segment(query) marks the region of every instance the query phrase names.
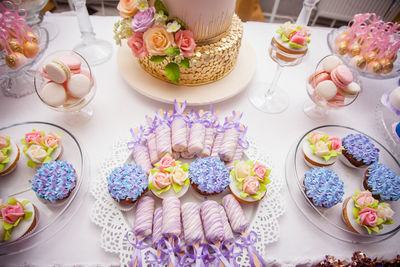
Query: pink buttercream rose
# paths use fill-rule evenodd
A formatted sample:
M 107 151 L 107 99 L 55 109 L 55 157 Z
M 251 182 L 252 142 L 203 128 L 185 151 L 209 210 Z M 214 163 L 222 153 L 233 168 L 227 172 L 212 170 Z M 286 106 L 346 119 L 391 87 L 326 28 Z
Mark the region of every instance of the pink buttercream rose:
M 16 205 L 9 205 L 5 207 L 1 210 L 1 214 L 4 222 L 11 224 L 13 224 L 21 217 L 25 215 L 23 206 L 18 202 L 17 201 Z
M 181 52 L 184 57 L 190 57 L 193 55 L 196 44 L 194 40 L 193 34 L 191 31 L 187 30 L 179 30 L 175 35 L 175 42 L 178 47 L 179 47 Z
M 50 132 L 43 137 L 42 141 L 45 146 L 52 148 L 57 145 L 59 145 L 60 141 L 59 137 L 55 134 Z
M 304 32 L 300 31 L 295 31 L 297 32 L 293 32 L 290 36 L 289 41 L 300 45 L 305 46 L 307 43 L 307 39 Z
M 375 227 L 378 219 L 377 210 L 376 210 L 369 208 L 365 208 L 360 211 L 359 210 L 360 225 L 370 226 L 371 227 Z
M 8 140 L 6 136 L 2 135 L 0 135 L 0 150 L 6 147 L 8 147 L 9 143 L 8 145 Z
M 167 30 L 166 26 L 162 26 L 158 25 L 154 26 L 146 31 L 143 36 L 143 39 L 147 50 L 150 55 L 165 55 L 165 50 L 170 47 L 173 46 L 174 42 L 174 37 L 172 33 L 167 32 Z
M 137 0 L 120 0 L 117 6 L 117 8 L 120 12 L 120 16 L 123 18 L 125 18 L 133 16 L 138 12 L 137 5 Z
M 259 191 L 260 186 L 259 182 L 257 178 L 258 177 L 250 176 L 246 178 L 245 179 L 243 182 L 243 192 L 247 193 L 251 195 L 257 194 L 258 189 Z
M 161 170 L 159 171 L 164 171 L 165 168 L 173 167 L 175 162 L 175 161 L 172 157 L 168 156 L 164 156 L 160 161 L 160 165 L 157 167 Z
M 252 169 L 252 171 L 254 171 L 256 177 L 262 182 L 264 181 L 264 176 L 266 172 L 266 166 L 259 163 L 258 163 L 254 164 L 254 165 Z
M 309 140 L 314 144 L 322 138 L 323 138 L 325 134 L 323 132 L 315 131 L 309 134 Z
M 160 172 L 157 172 L 152 175 L 153 181 L 153 185 L 159 190 L 164 188 L 168 186 L 171 182 L 169 176 L 169 174 Z
M 329 137 L 327 140 L 328 142 L 331 141 L 330 148 L 330 149 L 335 151 L 337 152 L 341 152 L 342 148 L 342 143 L 340 139 L 341 138 L 335 137 Z
M 140 58 L 144 57 L 148 55 L 148 53 L 144 44 L 143 39 L 143 33 L 139 32 L 133 32 L 132 36 L 129 39 L 127 43 L 128 45 L 131 49 L 134 56 Z
M 355 197 L 357 205 L 361 207 L 361 208 L 365 208 L 366 207 L 374 202 L 374 199 L 370 191 L 364 191 L 360 193 Z
M 32 132 L 25 134 L 25 140 L 27 145 L 32 142 L 38 145 L 40 145 L 40 142 L 43 136 L 43 134 L 39 131 L 36 131 Z

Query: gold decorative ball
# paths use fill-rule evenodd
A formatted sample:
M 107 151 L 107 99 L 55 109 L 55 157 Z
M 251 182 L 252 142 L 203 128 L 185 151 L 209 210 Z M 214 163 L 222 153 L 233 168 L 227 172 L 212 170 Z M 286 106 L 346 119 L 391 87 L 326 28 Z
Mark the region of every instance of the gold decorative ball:
M 338 42 L 336 46 L 337 48 L 337 52 L 341 55 L 345 55 L 347 52 L 347 41 L 340 41 L 342 42 Z
M 379 61 L 383 68 L 383 72 L 384 74 L 388 74 L 388 73 L 392 72 L 393 68 L 394 67 L 392 62 L 388 59 L 382 59 Z
M 22 48 L 20 44 L 17 39 L 13 38 L 8 40 L 8 43 L 12 51 L 21 53 L 22 52 Z
M 377 55 L 378 54 L 374 51 L 370 51 L 368 52 L 364 55 L 364 59 L 365 58 L 367 63 L 371 63 L 369 62 L 374 61 Z
M 31 38 L 32 42 L 38 43 L 38 38 L 36 34 L 32 32 L 27 32 L 27 35 Z M 29 41 L 28 39 L 27 41 Z
M 5 57 L 5 62 L 8 67 L 12 69 L 17 69 L 26 63 L 26 58 L 22 53 L 16 52 L 14 54 L 10 54 Z
M 33 58 L 38 54 L 39 50 L 39 45 L 35 42 L 25 42 L 22 47 L 23 49 L 23 54 L 28 58 Z
M 354 43 L 349 46 L 349 52 L 352 58 L 353 57 L 359 55 L 361 51 L 361 45 L 357 43 Z
M 366 66 L 366 62 L 365 58 L 360 55 L 357 55 L 352 58 L 353 65 L 361 69 L 364 69 Z
M 382 73 L 383 69 L 383 67 L 381 63 L 377 61 L 371 61 L 368 65 L 367 69 L 370 71 L 375 73 L 378 74 Z

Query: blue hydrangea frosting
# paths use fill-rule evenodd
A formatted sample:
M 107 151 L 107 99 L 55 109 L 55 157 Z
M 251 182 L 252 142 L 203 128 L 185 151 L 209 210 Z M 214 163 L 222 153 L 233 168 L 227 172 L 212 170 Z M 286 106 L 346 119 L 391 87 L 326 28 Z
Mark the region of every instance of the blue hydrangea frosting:
M 54 203 L 58 200 L 66 198 L 75 187 L 77 179 L 76 173 L 72 165 L 65 161 L 51 161 L 44 164 L 39 168 L 34 177 L 31 181 L 33 191 L 36 192 L 37 196 L 43 199 L 48 200 Z
M 107 178 L 108 186 L 108 190 L 112 198 L 118 201 L 128 199 L 135 201 L 148 187 L 148 182 L 146 173 L 142 169 L 139 165 L 125 163 L 124 165 L 116 168 Z
M 379 160 L 379 149 L 375 147 L 374 143 L 370 139 L 364 135 L 360 134 L 350 134 L 342 139 L 342 144 L 346 150 L 346 152 L 354 157 L 358 162 L 363 161 L 367 166 Z
M 219 158 L 211 157 L 207 157 L 205 158 L 198 158 L 190 165 L 189 170 L 189 177 L 192 184 L 196 184 L 199 190 L 202 192 L 210 194 L 217 193 L 221 193 L 230 184 L 229 177 L 229 170 L 225 166 L 223 162 Z
M 319 168 L 314 168 L 309 171 L 305 175 L 304 181 L 306 194 L 308 198 L 312 199 L 315 206 L 329 208 L 342 201 L 342 197 L 344 194 L 344 183 L 335 172 L 324 167 L 317 167 Z
M 395 131 L 398 137 L 400 138 L 400 122 L 396 125 L 395 130 Z
M 395 201 L 400 199 L 400 176 L 396 174 L 393 170 L 380 163 L 374 163 L 369 167 L 366 175 L 367 179 L 366 183 L 371 190 L 373 195 L 379 195 L 382 201 L 390 201 L 392 200 Z

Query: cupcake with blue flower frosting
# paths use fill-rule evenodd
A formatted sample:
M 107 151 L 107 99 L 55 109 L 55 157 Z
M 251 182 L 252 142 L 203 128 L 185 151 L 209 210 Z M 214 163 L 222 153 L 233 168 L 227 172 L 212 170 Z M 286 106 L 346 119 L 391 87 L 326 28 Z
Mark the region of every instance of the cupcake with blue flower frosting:
M 189 170 L 189 178 L 191 182 L 193 188 L 199 193 L 203 195 L 215 195 L 223 192 L 227 187 L 230 183 L 229 175 L 229 171 L 226 167 L 224 163 L 218 158 L 212 157 L 207 157 L 205 158 L 198 158 L 190 165 Z
M 396 201 L 400 199 L 400 176 L 393 170 L 381 163 L 374 163 L 366 170 L 364 182 L 363 181 L 364 188 L 370 191 L 376 199 L 386 201 Z
M 379 150 L 374 144 L 371 139 L 364 135 L 360 134 L 350 134 L 342 139 L 342 144 L 344 148 L 342 152 L 344 157 L 341 157 L 343 163 L 350 167 L 356 168 L 361 167 L 366 167 L 374 163 L 379 161 Z
M 108 190 L 112 198 L 118 202 L 127 204 L 136 202 L 137 199 L 147 190 L 148 186 L 147 175 L 139 165 L 125 163 L 124 165 L 116 168 L 107 178 Z
M 306 173 L 303 182 L 306 195 L 312 202 L 316 207 L 330 208 L 338 203 L 343 201 L 344 189 L 344 183 L 335 172 L 325 167 L 318 167 L 312 169 Z

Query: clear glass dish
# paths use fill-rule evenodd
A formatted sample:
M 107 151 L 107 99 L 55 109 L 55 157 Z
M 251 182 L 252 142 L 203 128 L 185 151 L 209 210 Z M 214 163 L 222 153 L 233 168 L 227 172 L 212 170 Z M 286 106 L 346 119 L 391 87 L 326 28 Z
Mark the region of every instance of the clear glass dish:
M 0 133 L 8 135 L 20 148 L 20 158 L 14 171 L 7 175 L 0 177 L 0 197 L 5 201 L 11 197 L 26 199 L 30 201 L 36 206 L 39 216 L 35 230 L 27 235 L 13 242 L 6 242 L 0 243 L 0 256 L 20 253 L 36 246 L 52 237 L 69 222 L 84 200 L 88 188 L 89 166 L 85 152 L 78 140 L 67 130 L 55 124 L 44 122 L 24 122 L 0 128 Z M 25 133 L 32 131 L 32 129 L 48 131 L 62 134 L 63 152 L 59 160 L 68 161 L 73 165 L 77 174 L 77 183 L 76 187 L 68 198 L 60 205 L 47 205 L 40 201 L 31 187 L 30 181 L 37 171 L 27 166 L 27 158 L 22 151 L 23 146 L 20 141 L 24 137 Z
M 346 30 L 349 28 L 347 26 L 343 26 L 337 29 L 333 29 L 328 35 L 327 38 L 327 42 L 330 49 L 332 53 L 337 55 L 338 56 L 344 61 L 346 65 L 358 72 L 361 76 L 374 79 L 390 79 L 396 77 L 400 75 L 400 61 L 399 57 L 400 55 L 400 51 L 398 51 L 396 60 L 393 63 L 393 69 L 390 73 L 384 74 L 378 74 L 366 71 L 365 69 L 361 69 L 350 64 L 351 58 L 348 54 L 342 55 L 341 55 L 335 51 L 335 44 L 336 38 Z
M 310 130 L 300 137 L 296 143 L 291 147 L 286 160 L 286 181 L 291 197 L 307 220 L 321 231 L 326 234 L 336 239 L 352 243 L 374 243 L 382 241 L 391 237 L 397 233 L 400 229 L 400 201 L 388 201 L 395 213 L 394 217 L 395 223 L 391 225 L 385 225 L 379 234 L 368 235 L 368 233 L 362 234 L 358 234 L 351 231 L 344 222 L 342 216 L 342 202 L 328 209 L 316 208 L 306 196 L 304 191 L 303 180 L 304 174 L 311 169 L 305 163 L 302 150 L 302 144 L 307 138 L 307 134 L 316 130 L 324 132 L 331 136 L 336 136 L 342 138 L 349 134 L 362 134 L 370 138 L 379 149 L 380 158 L 379 161 L 395 171 L 398 174 L 400 174 L 400 164 L 390 151 L 379 142 L 370 136 L 355 129 L 349 127 L 337 125 L 324 125 Z M 338 159 L 330 168 L 344 181 L 344 193 L 343 200 L 353 195 L 356 190 L 364 190 L 362 183 L 364 178 L 365 169 L 361 168 L 350 168 L 345 165 Z

